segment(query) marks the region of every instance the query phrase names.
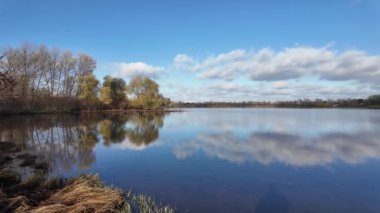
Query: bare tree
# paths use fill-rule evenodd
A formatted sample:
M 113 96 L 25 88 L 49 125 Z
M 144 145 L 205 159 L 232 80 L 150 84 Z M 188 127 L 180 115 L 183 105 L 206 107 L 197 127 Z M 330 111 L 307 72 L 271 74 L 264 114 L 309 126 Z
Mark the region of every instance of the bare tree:
M 53 96 L 68 97 L 79 96 L 83 77 L 84 76 L 92 73 L 96 67 L 96 62 L 91 56 L 84 54 L 79 54 L 76 56 L 70 51 L 62 51 L 58 49 L 50 49 L 43 45 L 38 46 L 26 43 L 17 48 L 8 47 L 3 49 L 0 64 L 0 71 L 2 74 L 2 96 L 11 96 L 15 93 L 27 100 L 36 100 L 43 96 Z M 12 84 L 12 91 L 4 89 L 10 87 L 10 82 L 15 82 L 18 84 Z M 9 80 L 11 75 L 12 81 Z

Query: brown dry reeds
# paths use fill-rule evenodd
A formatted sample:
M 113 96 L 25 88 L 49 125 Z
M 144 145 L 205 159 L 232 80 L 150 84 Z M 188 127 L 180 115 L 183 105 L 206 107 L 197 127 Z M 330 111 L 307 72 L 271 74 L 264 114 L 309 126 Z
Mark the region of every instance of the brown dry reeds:
M 29 209 L 21 209 L 19 210 L 26 211 L 33 213 L 38 213 L 81 212 L 116 212 L 118 206 L 121 206 L 124 201 L 123 195 L 119 190 L 102 185 L 97 175 L 82 175 L 68 182 L 66 186 L 52 195 L 49 199 L 41 203 L 38 207 Z

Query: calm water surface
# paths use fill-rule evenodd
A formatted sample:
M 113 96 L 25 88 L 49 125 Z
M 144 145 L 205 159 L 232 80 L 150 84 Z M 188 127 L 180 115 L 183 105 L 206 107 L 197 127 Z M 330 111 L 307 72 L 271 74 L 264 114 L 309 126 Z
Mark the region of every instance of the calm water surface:
M 0 120 L 0 136 L 3 141 L 10 140 L 20 143 L 27 149 L 42 156 L 52 164 L 50 171 L 51 176 L 71 176 L 83 173 L 98 173 L 104 182 L 128 190 L 153 196 L 160 202 L 174 206 L 181 212 L 355 212 L 380 212 L 380 110 L 328 109 L 187 109 L 180 113 L 160 114 L 154 113 L 75 116 L 43 116 L 9 117 Z

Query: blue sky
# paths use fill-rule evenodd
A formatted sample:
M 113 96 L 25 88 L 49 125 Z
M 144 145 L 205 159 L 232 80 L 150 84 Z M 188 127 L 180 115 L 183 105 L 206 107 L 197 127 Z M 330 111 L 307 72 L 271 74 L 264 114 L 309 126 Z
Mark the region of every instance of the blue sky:
M 69 0 L 63 1 L 45 0 L 0 0 L 0 46 L 19 46 L 23 41 L 87 53 L 97 59 L 98 67 L 95 73 L 100 78 L 108 74 L 123 77 L 128 81 L 131 76 L 138 74 L 148 75 L 160 83 L 162 93 L 174 100 L 190 101 L 221 100 L 233 101 L 250 100 L 281 100 L 301 98 L 318 98 L 363 97 L 380 91 L 380 0 L 374 0 L 241 0 L 228 1 L 204 0 L 121 1 Z

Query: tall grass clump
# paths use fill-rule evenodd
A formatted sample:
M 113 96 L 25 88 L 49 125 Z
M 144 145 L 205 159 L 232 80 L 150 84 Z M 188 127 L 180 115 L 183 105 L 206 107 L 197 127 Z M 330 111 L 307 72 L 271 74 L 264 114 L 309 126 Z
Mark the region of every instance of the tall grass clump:
M 151 197 L 144 195 L 139 195 L 133 194 L 130 190 L 125 196 L 125 203 L 120 207 L 118 211 L 121 213 L 174 213 L 174 209 L 169 206 L 162 206 L 161 204 L 157 204 L 155 200 Z

